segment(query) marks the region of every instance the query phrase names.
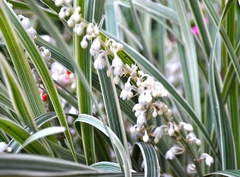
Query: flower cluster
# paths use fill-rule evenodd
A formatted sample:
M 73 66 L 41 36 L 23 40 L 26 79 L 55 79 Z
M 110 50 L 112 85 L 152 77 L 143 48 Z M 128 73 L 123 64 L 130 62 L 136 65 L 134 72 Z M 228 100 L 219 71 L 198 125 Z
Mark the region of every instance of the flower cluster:
M 71 92 L 75 92 L 76 86 L 75 77 L 74 79 L 74 74 L 72 73 L 64 67 L 59 63 L 57 62 L 53 62 L 55 63 L 52 63 L 50 71 L 52 75 L 52 78 L 57 82 L 63 86 Z
M 22 25 L 26 30 L 29 35 L 34 39 L 37 39 L 37 34 L 36 30 L 32 27 L 31 26 L 29 18 L 25 17 L 22 15 L 18 15 L 18 18 Z
M 157 144 L 163 135 L 174 136 L 178 138 L 181 129 L 188 133 L 185 141 L 188 143 L 200 145 L 201 141 L 196 136 L 193 132 L 193 128 L 191 124 L 183 122 L 176 123 L 172 121 L 172 110 L 163 102 L 163 98 L 168 96 L 168 92 L 161 83 L 155 80 L 155 78 L 143 72 L 136 65 L 132 64 L 133 65 L 124 64 L 118 54 L 123 49 L 123 45 L 111 39 L 104 41 L 102 39 L 97 24 L 93 23 L 88 23 L 81 17 L 81 8 L 79 7 L 73 8 L 68 0 L 56 0 L 55 3 L 58 6 L 62 6 L 59 15 L 61 19 L 69 18 L 67 22 L 70 28 L 71 26 L 76 35 L 84 35 L 80 44 L 83 49 L 86 49 L 91 42 L 90 53 L 94 57 L 94 62 L 93 64 L 95 69 L 100 70 L 107 67 L 107 75 L 113 78 L 114 83 L 119 85 L 122 89 L 120 96 L 123 100 L 129 100 L 134 97 L 137 97 L 137 102 L 132 109 L 137 119 L 136 124 L 131 127 L 131 133 L 136 133 L 141 134 L 144 142 L 148 142 L 150 140 L 149 135 L 155 138 L 153 142 Z M 185 152 L 185 147 L 175 145 L 169 149 L 165 155 L 166 159 L 172 159 L 177 155 Z M 166 124 L 155 128 L 155 129 L 148 125 L 148 119 L 159 117 L 157 116 L 163 117 Z M 210 159 L 211 156 L 205 154 L 199 158 L 199 162 L 206 158 L 206 164 L 209 165 L 214 161 Z M 125 83 L 121 81 L 121 77 L 127 77 L 127 81 Z M 109 56 L 112 60 L 108 61 Z

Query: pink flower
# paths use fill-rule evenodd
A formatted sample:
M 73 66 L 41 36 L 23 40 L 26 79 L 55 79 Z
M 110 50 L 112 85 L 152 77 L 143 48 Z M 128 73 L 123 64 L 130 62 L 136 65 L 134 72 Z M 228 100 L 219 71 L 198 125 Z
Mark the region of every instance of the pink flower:
M 192 32 L 196 35 L 198 35 L 199 34 L 197 26 L 193 26 L 192 28 L 191 26 Z

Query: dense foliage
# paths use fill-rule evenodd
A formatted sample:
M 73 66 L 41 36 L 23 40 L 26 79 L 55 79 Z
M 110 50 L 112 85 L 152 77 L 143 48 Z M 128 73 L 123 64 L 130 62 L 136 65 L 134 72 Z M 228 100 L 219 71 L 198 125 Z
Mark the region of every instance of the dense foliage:
M 157 1 L 145 0 L 50 0 L 32 1 L 2 0 L 0 4 L 0 148 L 0 175 L 11 176 L 160 176 L 168 177 L 175 176 L 240 176 L 240 139 L 239 100 L 240 67 L 239 63 L 240 45 L 240 8 L 240 2 L 235 0 L 223 1 L 161 0 Z

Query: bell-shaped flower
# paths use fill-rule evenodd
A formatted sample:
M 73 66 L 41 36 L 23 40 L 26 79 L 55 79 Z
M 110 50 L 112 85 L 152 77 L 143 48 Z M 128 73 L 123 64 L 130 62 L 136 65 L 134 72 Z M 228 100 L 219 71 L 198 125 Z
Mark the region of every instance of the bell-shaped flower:
M 145 129 L 145 135 L 144 133 L 143 140 L 144 142 L 148 142 L 149 138 L 147 131 Z
M 186 130 L 187 131 L 191 131 L 189 132 L 193 131 L 193 128 L 191 124 L 183 122 L 180 122 L 178 126 L 180 127 L 178 128 L 184 127 L 182 128 Z
M 154 139 L 154 143 L 157 144 L 164 134 L 164 129 L 169 127 L 165 125 L 160 125 L 162 126 L 157 127 L 154 131 L 152 135 L 152 136 L 156 137 Z
M 201 143 L 201 139 L 200 141 L 197 137 L 196 139 L 196 135 L 192 132 L 191 132 L 187 135 L 186 140 L 187 142 L 192 143 L 197 143 L 195 144 L 200 145 Z
M 106 62 L 104 58 L 103 57 L 103 53 L 101 53 L 94 62 L 94 68 L 97 69 L 101 70 L 102 69 L 106 66 Z
M 25 17 L 22 15 L 18 15 L 18 18 L 25 29 L 31 28 L 30 27 L 30 22 L 29 18 Z
M 172 160 L 175 156 L 176 155 L 183 154 L 181 153 L 185 152 L 185 149 L 182 147 L 174 145 L 174 146 L 169 149 L 165 155 L 165 158 L 168 159 Z
M 169 126 L 170 126 L 168 130 L 168 134 L 169 136 L 173 136 L 175 132 L 174 128 L 173 127 L 173 123 L 171 122 L 169 122 Z
M 213 157 L 206 153 L 203 153 L 198 160 L 200 160 L 200 161 L 204 159 L 205 159 L 205 161 L 206 165 L 210 167 L 213 162 L 214 162 Z
M 146 118 L 145 111 L 142 111 L 138 117 L 137 118 L 137 131 L 140 131 L 145 124 L 146 122 Z
M 0 153 L 1 153 L 7 150 L 8 147 L 6 143 L 4 142 L 0 142 Z

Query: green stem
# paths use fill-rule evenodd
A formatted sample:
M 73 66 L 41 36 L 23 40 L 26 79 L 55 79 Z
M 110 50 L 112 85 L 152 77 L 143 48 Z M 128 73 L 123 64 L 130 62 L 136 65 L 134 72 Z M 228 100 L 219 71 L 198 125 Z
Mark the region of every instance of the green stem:
M 84 74 L 90 86 L 91 86 L 91 58 L 87 52 L 89 50 L 83 50 L 80 45 L 81 39 L 82 41 L 83 36 L 78 36 L 75 34 L 73 34 L 74 46 L 74 57 L 79 67 L 80 67 Z M 95 152 L 94 135 L 94 131 L 93 127 L 85 123 L 80 123 L 81 129 L 81 133 L 86 161 L 87 164 L 89 165 L 95 162 L 96 161 Z M 87 92 L 82 82 L 81 82 L 79 77 L 76 77 L 77 88 L 78 108 L 80 113 L 83 114 L 90 114 L 90 116 L 92 112 L 91 105 L 92 105 L 90 96 Z M 81 13 L 83 18 L 84 18 L 85 8 L 85 1 L 79 0 L 74 0 L 74 5 L 75 7 L 80 6 L 81 8 Z

